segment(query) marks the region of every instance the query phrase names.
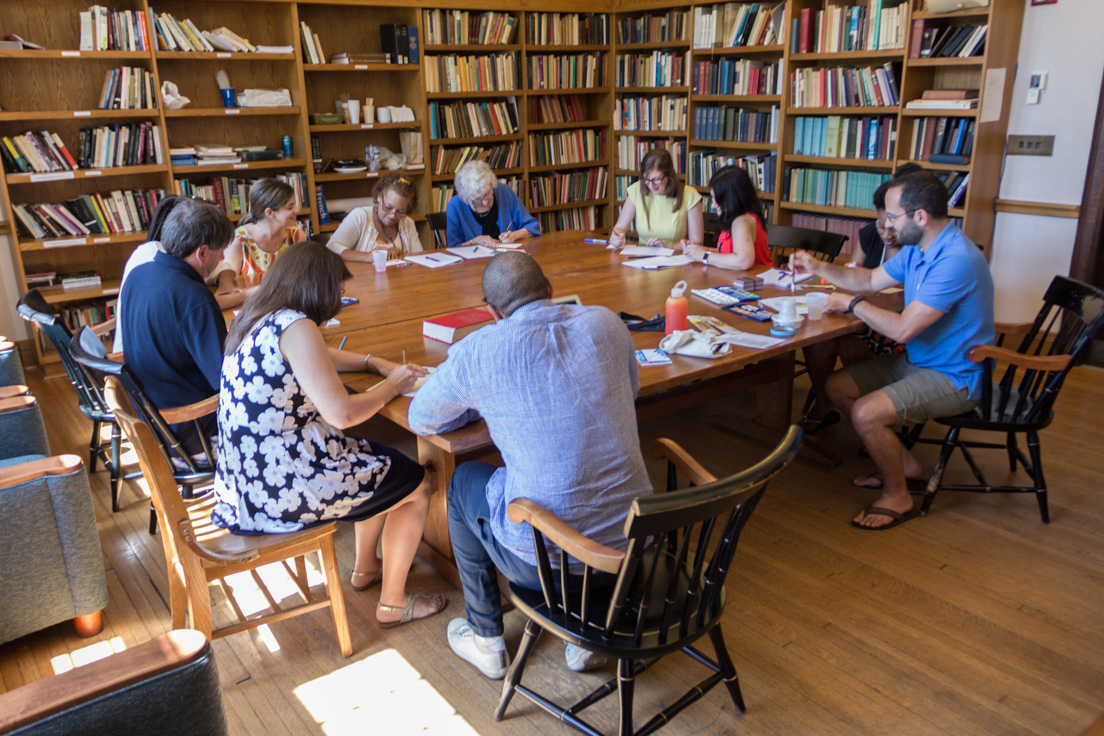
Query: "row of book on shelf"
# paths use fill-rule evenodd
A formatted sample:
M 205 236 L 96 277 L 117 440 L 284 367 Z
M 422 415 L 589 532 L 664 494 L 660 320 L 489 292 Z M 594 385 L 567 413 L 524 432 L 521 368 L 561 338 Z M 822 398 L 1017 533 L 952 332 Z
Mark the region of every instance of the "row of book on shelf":
M 824 10 L 802 9 L 793 20 L 793 31 L 791 39 L 791 53 L 835 53 L 847 51 L 864 51 L 904 49 L 907 30 L 908 4 L 905 0 L 870 0 L 869 5 L 856 4 L 851 6 L 829 5 Z
M 976 124 L 973 118 L 926 117 L 916 119 L 913 125 L 912 136 L 910 144 L 910 155 L 912 159 L 929 161 L 934 163 L 963 165 L 969 163 Z
M 694 133 L 693 137 L 698 140 L 707 140 L 737 142 L 778 143 L 780 112 L 778 106 L 773 105 L 768 109 L 750 109 L 721 106 L 697 106 L 695 110 Z
M 282 151 L 261 145 L 238 146 L 234 147 L 222 144 L 197 144 L 170 148 L 170 161 L 173 166 L 226 165 L 246 162 L 279 160 L 282 156 Z
M 694 8 L 693 29 L 693 48 L 706 49 L 714 47 L 758 46 L 784 43 L 784 17 L 785 3 L 744 3 L 729 2 L 710 6 L 699 6 Z
M 891 116 L 851 117 L 831 115 L 810 117 L 800 116 L 794 119 L 793 155 L 848 159 L 891 160 L 895 157 L 897 130 L 897 117 Z
M 447 103 L 429 102 L 430 139 L 435 140 L 463 137 L 494 136 L 508 135 L 520 131 L 520 126 L 515 101 L 511 98 L 503 101 L 488 101 Z
M 581 129 L 574 130 L 539 133 L 530 133 L 529 138 L 529 166 L 540 166 L 581 163 L 593 161 L 603 161 L 606 157 L 607 130 L 602 129 Z
M 38 133 L 31 131 L 18 135 L 0 137 L 0 155 L 7 173 L 71 171 L 78 168 L 78 163 L 69 152 L 64 143 L 57 134 L 45 130 Z
M 856 171 L 814 169 L 798 167 L 790 167 L 783 176 L 785 201 L 822 206 L 845 207 L 871 211 L 874 191 L 884 182 L 890 179 L 890 174 Z
M 417 26 L 400 23 L 382 23 L 379 27 L 381 46 L 381 52 L 340 52 L 329 59 L 329 63 L 342 64 L 364 64 L 375 63 L 398 64 L 418 64 L 420 57 L 419 33 Z M 327 58 L 318 33 L 313 31 L 307 23 L 300 21 L 300 43 L 305 64 L 327 64 Z
M 516 52 L 461 56 L 457 55 L 446 55 L 427 57 L 424 64 L 425 90 L 427 94 L 461 92 L 498 91 L 515 91 L 518 87 Z
M 118 10 L 94 4 L 86 11 L 79 12 L 79 49 L 83 51 L 147 51 L 152 48 L 146 16 L 141 10 Z
M 688 110 L 688 101 L 685 96 L 670 95 L 660 96 L 630 96 L 618 97 L 614 104 L 613 126 L 616 131 L 652 131 L 685 132 Z
M 654 13 L 646 15 L 621 17 L 617 22 L 619 44 L 688 41 L 689 23 L 688 12 L 684 10 L 670 10 L 664 13 Z
M 516 32 L 517 18 L 507 13 L 490 11 L 481 13 L 464 10 L 427 9 L 423 10 L 423 26 L 426 36 L 425 42 L 429 44 L 472 45 L 506 45 L 512 43 Z
M 294 49 L 289 46 L 276 46 L 254 45 L 246 38 L 225 27 L 220 27 L 212 31 L 201 30 L 190 19 L 178 20 L 173 14 L 166 12 L 158 13 L 151 7 L 149 11 L 153 26 L 156 30 L 158 49 L 166 51 L 201 52 L 266 53 L 291 53 Z
M 530 203 L 532 207 L 544 207 L 575 202 L 583 202 L 607 198 L 608 169 L 596 167 L 591 169 L 567 172 L 555 172 L 548 175 L 530 177 Z
M 588 206 L 543 212 L 537 214 L 543 232 L 570 230 L 597 230 L 600 225 L 598 218 L 597 207 L 593 205 Z
M 638 171 L 643 157 L 654 148 L 661 147 L 667 149 L 671 156 L 677 174 L 686 174 L 686 159 L 687 147 L 685 141 L 626 135 L 618 138 L 617 143 L 618 169 L 623 170 Z
M 841 67 L 796 69 L 792 72 L 791 105 L 796 108 L 835 107 L 874 107 L 895 106 L 899 105 L 899 90 L 893 63 L 889 61 L 880 67 Z
M 609 43 L 609 16 L 605 13 L 529 13 L 527 17 L 526 42 L 531 45 L 604 45 Z
M 606 68 L 606 53 L 592 53 L 579 54 L 528 54 L 526 59 L 528 88 L 534 90 L 557 89 L 591 89 L 607 86 Z
M 99 109 L 156 109 L 158 105 L 158 92 L 152 72 L 140 67 L 124 67 L 110 69 L 105 77 L 98 104 Z
M 707 187 L 712 176 L 721 169 L 728 166 L 737 166 L 746 170 L 761 195 L 772 194 L 775 190 L 778 157 L 775 153 L 756 155 L 739 156 L 712 150 L 691 151 L 688 157 L 688 165 L 687 182 L 692 186 Z
M 102 281 L 100 276 L 94 269 L 76 272 L 58 273 L 54 271 L 49 271 L 30 273 L 25 274 L 25 280 L 28 288 L 34 288 L 44 291 L 52 291 L 62 289 L 68 289 L 72 290 L 93 288 L 102 286 Z
M 455 194 L 455 188 L 451 182 L 442 182 L 431 186 L 430 191 L 430 212 L 442 212 L 446 210 L 448 202 Z M 521 198 L 523 194 L 521 177 L 511 175 L 497 177 L 499 182 L 508 185 Z
M 581 98 L 577 95 L 571 94 L 570 95 L 544 96 L 529 99 L 529 120 L 536 124 L 575 122 L 585 121 L 586 116 Z
M 656 50 L 649 53 L 633 53 L 619 55 L 615 61 L 615 79 L 617 87 L 675 87 L 688 85 L 688 69 L 685 52 L 677 52 Z
M 472 145 L 452 148 L 441 146 L 432 154 L 432 174 L 437 175 L 448 175 L 457 172 L 462 165 L 473 160 L 483 160 L 494 170 L 521 168 L 522 164 L 522 142 L 515 140 L 487 147 Z
M 183 179 L 173 180 L 174 194 L 197 197 L 213 202 L 228 215 L 240 215 L 247 211 L 250 191 L 256 180 L 227 177 L 213 177 L 205 184 Z M 307 182 L 305 174 L 294 172 L 270 176 L 292 187 L 296 209 L 304 209 L 306 202 L 311 201 L 307 197 Z
M 730 58 L 726 57 L 719 60 L 695 62 L 694 81 L 694 94 L 754 95 L 781 95 L 783 74 L 782 67 L 783 61 L 769 62 L 763 60 Z
M 913 20 L 913 28 L 909 58 L 938 58 L 979 56 L 984 52 L 985 42 L 987 36 L 988 24 L 970 24 L 941 26 L 932 25 L 930 21 L 923 19 Z
M 80 195 L 63 203 L 12 203 L 12 211 L 25 234 L 35 239 L 82 237 L 89 235 L 137 232 L 145 230 L 160 199 L 165 196 L 165 189 L 138 189 L 134 190 L 117 190 Z
M 941 89 L 930 89 L 923 91 L 921 97 L 909 101 L 905 104 L 906 109 L 919 110 L 966 110 L 976 108 L 979 101 L 979 89 L 957 89 L 943 88 Z

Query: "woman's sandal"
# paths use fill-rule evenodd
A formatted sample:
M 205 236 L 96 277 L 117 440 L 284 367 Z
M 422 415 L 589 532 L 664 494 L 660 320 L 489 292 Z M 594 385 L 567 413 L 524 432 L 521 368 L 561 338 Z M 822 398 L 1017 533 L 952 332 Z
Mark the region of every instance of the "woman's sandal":
M 354 570 L 352 574 L 353 579 L 359 578 L 368 578 L 365 582 L 359 585 L 351 583 L 353 590 L 357 592 L 362 592 L 381 582 L 382 578 L 382 566 L 381 569 L 375 572 L 362 572 Z
M 432 594 L 410 594 L 408 604 L 404 607 L 386 605 L 381 603 L 377 604 L 377 612 L 382 611 L 389 613 L 401 613 L 401 618 L 396 621 L 385 622 L 377 620 L 378 628 L 385 629 L 393 628 L 408 623 L 413 620 L 422 620 L 436 615 L 447 607 L 448 600 L 441 597 L 439 593 Z M 414 613 L 415 601 L 420 598 L 425 599 L 437 599 L 441 601 L 441 605 L 434 612 L 415 618 Z

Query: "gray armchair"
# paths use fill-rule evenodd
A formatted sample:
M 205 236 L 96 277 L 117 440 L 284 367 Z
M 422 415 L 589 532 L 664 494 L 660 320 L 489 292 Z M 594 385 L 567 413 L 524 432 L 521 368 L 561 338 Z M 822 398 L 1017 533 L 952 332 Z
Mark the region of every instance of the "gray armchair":
M 0 336 L 0 386 L 16 385 L 25 383 L 25 379 L 19 351 L 14 343 Z
M 102 610 L 108 602 L 103 560 L 87 473 L 80 457 L 69 455 L 50 457 L 42 416 L 34 397 L 24 396 L 0 400 L 0 516 L 6 520 L 0 531 L 0 644 L 72 618 L 81 636 L 95 635 L 102 627 Z

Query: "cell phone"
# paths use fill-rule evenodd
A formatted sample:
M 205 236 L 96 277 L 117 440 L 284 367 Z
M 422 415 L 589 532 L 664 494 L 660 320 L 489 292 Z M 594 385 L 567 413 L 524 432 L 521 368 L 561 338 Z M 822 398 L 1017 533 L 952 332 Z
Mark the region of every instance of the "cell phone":
M 346 307 L 355 304 L 359 303 L 359 299 L 355 297 L 342 296 L 341 301 L 342 307 Z

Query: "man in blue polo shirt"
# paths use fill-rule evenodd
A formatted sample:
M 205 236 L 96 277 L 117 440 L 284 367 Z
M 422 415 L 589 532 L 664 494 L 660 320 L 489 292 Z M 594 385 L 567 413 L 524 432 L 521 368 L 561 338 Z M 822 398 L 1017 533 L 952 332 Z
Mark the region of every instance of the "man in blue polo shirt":
M 221 261 L 224 250 L 233 237 L 233 227 L 226 215 L 212 203 L 186 198 L 175 206 L 162 227 L 161 241 L 163 252 L 157 252 L 152 261 L 135 268 L 125 282 L 120 297 L 127 307 L 120 314 L 121 328 L 125 336 L 125 361 L 141 382 L 151 401 L 160 409 L 183 406 L 207 399 L 219 391 L 223 351 L 227 330 L 220 308 L 204 281 Z M 173 426 L 190 455 L 200 454 L 203 448 L 193 422 Z M 208 438 L 217 434 L 216 415 L 212 413 L 200 421 Z
M 917 517 L 905 480 L 920 476 L 921 464 L 900 442 L 894 428 L 969 411 L 981 397 L 982 366 L 966 359 L 970 346 L 994 343 L 993 285 L 987 262 L 979 249 L 947 218 L 947 189 L 932 173 L 921 170 L 895 180 L 886 195 L 886 228 L 893 231 L 902 249 L 897 256 L 875 269 L 848 268 L 818 261 L 805 252 L 795 253 L 790 262 L 796 272 L 817 274 L 852 294 L 838 291 L 830 296 L 826 311 L 851 312 L 876 331 L 906 346 L 905 352 L 856 363 L 831 375 L 826 386 L 830 400 L 848 415 L 879 471 L 855 480 L 857 486 L 882 489 L 880 496 L 851 522 L 854 527 L 869 531 L 888 530 Z M 861 295 L 904 284 L 905 308 L 901 313 L 875 306 Z

